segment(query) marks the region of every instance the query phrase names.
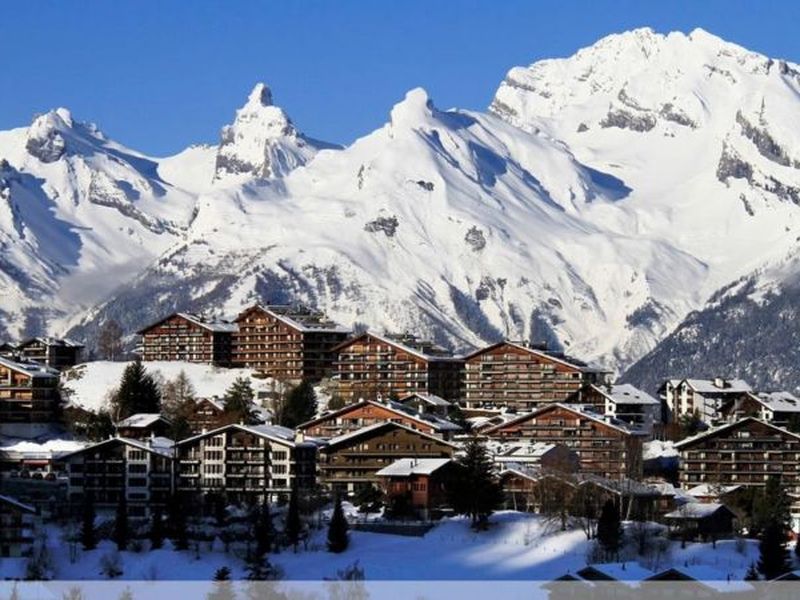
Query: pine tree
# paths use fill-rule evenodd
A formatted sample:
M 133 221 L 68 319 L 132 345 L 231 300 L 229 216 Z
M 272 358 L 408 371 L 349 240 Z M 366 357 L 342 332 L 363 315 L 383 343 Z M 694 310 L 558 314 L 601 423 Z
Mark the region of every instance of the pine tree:
M 173 543 L 173 547 L 177 550 L 185 550 L 189 549 L 188 531 L 185 511 L 180 500 L 176 494 L 170 499 L 169 514 L 170 536 Z
M 623 534 L 618 508 L 612 500 L 607 500 L 602 508 L 600 517 L 597 524 L 597 532 L 596 537 L 607 558 L 612 557 L 616 558 L 621 547 Z
M 232 423 L 255 424 L 257 421 L 253 409 L 254 393 L 249 379 L 244 377 L 238 377 L 227 390 L 224 397 L 224 413 L 223 418 L 225 422 Z
M 162 548 L 165 536 L 162 509 L 159 507 L 154 510 L 151 520 L 151 524 L 149 533 L 150 545 L 151 550 L 159 549 Z
M 128 518 L 126 493 L 123 491 L 120 495 L 116 510 L 114 525 L 111 538 L 116 544 L 119 551 L 126 551 L 130 538 L 130 530 Z
M 297 491 L 293 489 L 291 493 L 287 511 L 284 533 L 289 544 L 292 545 L 296 552 L 302 530 L 302 523 L 300 517 Z
M 160 413 L 161 394 L 158 386 L 154 379 L 145 369 L 139 359 L 127 366 L 123 373 L 120 385 L 113 398 L 112 403 L 115 409 L 115 416 L 118 421 L 138 413 Z
M 196 390 L 185 372 L 182 369 L 174 379 L 166 382 L 163 387 L 162 396 L 162 408 L 164 415 L 171 421 L 170 438 L 176 440 L 181 440 L 191 435 L 191 428 L 189 419 L 192 414 L 196 400 Z
M 86 493 L 83 500 L 82 525 L 81 523 L 80 539 L 84 550 L 94 550 L 97 546 L 97 536 L 94 523 L 96 516 L 94 504 L 94 500 L 91 494 Z
M 328 531 L 327 539 L 328 551 L 335 553 L 340 553 L 347 549 L 349 542 L 349 536 L 348 532 L 349 526 L 343 511 L 340 497 L 336 495 L 334 508 Z
M 471 518 L 473 527 L 477 527 L 486 522 L 491 514 L 503 501 L 502 489 L 496 478 L 494 466 L 486 447 L 477 438 L 473 438 L 466 444 L 462 455 L 456 461 L 454 467 L 454 474 L 448 487 L 450 503 L 456 513 L 466 515 Z
M 229 568 L 223 566 L 216 571 L 213 578 L 213 589 L 207 596 L 207 600 L 232 600 L 235 596 L 231 581 L 231 572 Z
M 262 557 L 267 553 L 271 552 L 275 536 L 275 531 L 272 520 L 269 504 L 265 502 L 257 512 L 256 521 L 254 529 L 254 533 L 256 544 L 255 554 Z
M 786 545 L 786 531 L 780 523 L 774 521 L 767 524 L 762 533 L 759 549 L 760 556 L 757 564 L 758 570 L 766 580 L 770 580 L 783 574 L 790 570 L 789 554 Z
M 294 428 L 303 423 L 310 420 L 315 416 L 317 408 L 316 394 L 312 383 L 306 380 L 304 380 L 289 392 L 279 412 L 279 423 L 285 427 Z
M 383 504 L 383 492 L 375 486 L 370 484 L 362 487 L 356 493 L 353 502 L 358 507 L 360 512 L 365 513 L 374 513 L 378 512 Z

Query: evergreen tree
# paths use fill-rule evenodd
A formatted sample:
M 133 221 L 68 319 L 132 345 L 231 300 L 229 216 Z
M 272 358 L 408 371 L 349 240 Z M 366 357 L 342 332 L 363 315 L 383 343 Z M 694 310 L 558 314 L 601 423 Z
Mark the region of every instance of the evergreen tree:
M 300 518 L 298 496 L 296 490 L 293 489 L 291 493 L 287 511 L 284 534 L 289 544 L 292 545 L 296 552 L 302 530 L 302 523 Z
M 317 408 L 316 395 L 312 383 L 304 379 L 300 384 L 291 389 L 281 407 L 278 417 L 279 423 L 285 427 L 294 428 L 301 424 L 314 418 Z
M 227 567 L 220 567 L 215 573 L 213 579 L 214 582 L 212 591 L 207 596 L 207 600 L 233 600 L 235 596 L 231 581 L 231 570 Z
M 256 424 L 258 422 L 254 413 L 253 407 L 253 403 L 255 396 L 249 379 L 244 377 L 238 377 L 227 390 L 224 396 L 224 413 L 223 418 L 225 422 L 230 423 Z
M 450 503 L 456 513 L 466 515 L 471 518 L 473 527 L 484 524 L 492 513 L 503 501 L 502 489 L 496 478 L 494 465 L 485 445 L 476 438 L 472 438 L 466 445 L 462 454 L 456 461 L 454 465 L 454 473 L 448 488 Z
M 257 512 L 254 533 L 256 548 L 255 552 L 256 556 L 263 556 L 268 553 L 271 552 L 275 536 L 275 530 L 269 505 L 266 501 Z
M 128 518 L 126 493 L 123 491 L 120 495 L 116 510 L 114 525 L 111 538 L 116 543 L 118 551 L 123 551 L 127 549 L 128 544 L 130 540 L 130 530 Z
M 80 535 L 80 540 L 84 550 L 94 550 L 97 546 L 97 536 L 94 523 L 96 516 L 94 502 L 91 492 L 84 495 L 83 502 L 82 521 Z
M 150 548 L 153 550 L 162 548 L 165 536 L 162 511 L 160 507 L 156 507 L 154 511 L 151 520 L 151 524 L 149 532 Z
M 120 385 L 113 398 L 112 403 L 115 409 L 115 416 L 118 421 L 138 413 L 160 413 L 161 396 L 159 388 L 155 380 L 145 369 L 139 359 L 125 367 Z
M 618 509 L 614 502 L 610 499 L 605 502 L 602 508 L 600 517 L 597 524 L 597 530 L 596 537 L 607 558 L 612 557 L 616 558 L 622 545 L 623 532 Z
M 383 504 L 383 492 L 372 484 L 361 487 L 356 493 L 354 499 L 354 504 L 358 507 L 360 512 L 365 513 L 375 513 L 379 511 Z
M 169 513 L 170 536 L 175 550 L 187 550 L 189 546 L 188 532 L 186 516 L 182 503 L 177 495 L 173 495 L 170 501 Z
M 770 580 L 783 574 L 790 570 L 789 554 L 786 545 L 786 531 L 780 523 L 776 522 L 771 522 L 767 524 L 762 533 L 759 549 L 760 556 L 758 562 L 758 571 L 763 575 L 765 580 Z
M 327 539 L 328 551 L 335 553 L 340 553 L 347 549 L 349 543 L 348 524 L 342 506 L 340 497 L 337 495 L 335 499 L 334 509 L 328 531 Z
M 193 412 L 196 399 L 196 392 L 194 387 L 185 372 L 181 370 L 175 378 L 165 383 L 162 390 L 162 406 L 163 414 L 171 421 L 170 435 L 171 439 L 180 440 L 190 436 L 191 430 L 189 419 Z

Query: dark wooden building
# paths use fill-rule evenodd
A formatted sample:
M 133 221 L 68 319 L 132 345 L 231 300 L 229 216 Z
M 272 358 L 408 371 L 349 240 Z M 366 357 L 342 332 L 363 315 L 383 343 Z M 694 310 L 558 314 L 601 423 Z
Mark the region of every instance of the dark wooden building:
M 34 540 L 37 512 L 35 508 L 4 495 L 0 495 L 0 558 L 19 557 L 25 556 L 31 549 Z
M 125 438 L 115 437 L 61 457 L 58 462 L 63 463 L 68 474 L 68 496 L 73 514 L 78 514 L 86 496 L 90 494 L 97 508 L 109 511 L 116 509 L 121 496 L 125 494 L 129 516 L 142 518 L 149 517 L 155 508 L 165 509 L 173 488 L 173 448 L 168 439 L 163 445 Z
M 233 336 L 237 326 L 231 323 L 205 320 L 198 316 L 186 313 L 175 313 L 158 321 L 139 331 L 142 341 L 141 357 L 143 361 L 177 361 L 214 364 L 228 367 L 231 363 Z
M 34 425 L 46 425 L 55 421 L 60 402 L 58 389 L 59 375 L 57 371 L 38 363 L 14 361 L 0 357 L 0 432 L 10 435 L 17 435 L 23 437 L 36 433 Z
M 331 489 L 346 492 L 354 492 L 365 486 L 377 486 L 381 483 L 377 472 L 402 458 L 451 458 L 456 448 L 452 443 L 395 422 L 382 422 L 331 439 L 321 452 L 319 469 L 321 482 Z
M 371 333 L 364 333 L 342 343 L 334 349 L 337 354 L 335 365 L 336 392 L 343 401 L 350 402 L 362 399 L 391 398 L 399 398 L 414 393 L 435 395 L 448 400 L 458 399 L 463 363 L 462 359 L 431 343 L 419 341 L 410 336 L 384 336 Z
M 225 424 L 224 401 L 219 398 L 197 398 L 187 417 L 188 424 L 191 431 L 195 434 L 203 433 L 222 426 Z
M 487 437 L 501 441 L 520 441 L 528 443 L 543 442 L 563 445 L 573 449 L 578 456 L 580 472 L 615 479 L 627 477 L 634 479 L 640 478 L 642 473 L 642 448 L 646 435 L 638 430 L 632 430 L 624 423 L 587 411 L 580 406 L 556 403 L 541 408 L 531 413 L 522 415 L 506 423 L 488 429 L 483 432 Z
M 448 503 L 448 485 L 453 475 L 452 458 L 405 458 L 397 460 L 376 473 L 381 483 L 389 507 L 404 505 L 419 518 L 426 519 L 430 518 L 433 511 L 445 507 Z
M 446 439 L 462 431 L 460 426 L 438 415 L 427 413 L 418 413 L 411 407 L 395 402 L 379 402 L 372 400 L 364 400 L 323 415 L 300 425 L 299 429 L 310 436 L 325 439 L 342 435 L 375 424 L 387 422 L 396 422 L 431 435 L 436 435 Z
M 267 501 L 273 502 L 282 499 L 287 499 L 293 488 L 301 491 L 311 489 L 315 483 L 317 443 L 296 435 L 293 430 L 273 425 L 247 425 L 231 424 L 180 441 L 176 445 L 176 490 L 187 501 L 210 510 L 221 495 L 229 502 L 258 504 Z
M 141 440 L 146 440 L 153 437 L 165 437 L 169 435 L 172 425 L 169 419 L 158 413 L 137 413 L 117 423 L 116 426 L 117 433 L 120 437 Z
M 604 381 L 607 372 L 541 348 L 510 342 L 500 342 L 469 354 L 464 359 L 464 373 L 460 400 L 468 408 L 494 407 L 501 406 L 523 411 L 528 411 L 553 402 L 580 402 L 580 392 L 585 385 Z
M 84 347 L 82 344 L 70 340 L 50 337 L 33 337 L 25 340 L 16 346 L 16 355 L 23 361 L 32 361 L 55 369 L 62 370 L 78 364 Z
M 335 355 L 333 348 L 347 338 L 349 330 L 330 321 L 322 313 L 300 308 L 285 306 L 266 306 L 254 305 L 243 311 L 235 320 L 238 328 L 234 338 L 233 360 L 236 365 L 251 368 L 265 375 L 283 381 L 319 380 L 331 374 Z

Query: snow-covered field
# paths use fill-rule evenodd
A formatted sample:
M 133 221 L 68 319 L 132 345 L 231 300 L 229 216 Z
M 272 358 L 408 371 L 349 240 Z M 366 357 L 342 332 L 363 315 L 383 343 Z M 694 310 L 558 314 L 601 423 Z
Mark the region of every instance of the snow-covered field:
M 176 361 L 172 362 L 158 362 L 143 363 L 147 371 L 154 375 L 160 382 L 174 379 L 181 371 L 185 372 L 194 387 L 198 397 L 223 396 L 228 387 L 239 377 L 249 378 L 257 398 L 276 391 L 278 384 L 273 380 L 254 377 L 254 371 L 250 369 L 233 369 L 216 367 L 212 365 Z M 76 405 L 89 410 L 96 411 L 104 406 L 111 392 L 118 386 L 125 368 L 130 362 L 121 362 L 97 361 L 76 366 L 62 373 L 62 385 L 69 400 Z
M 592 547 L 579 527 L 560 533 L 540 516 L 508 511 L 493 515 L 491 529 L 478 534 L 470 529 L 468 521 L 458 518 L 444 520 L 422 538 L 351 531 L 351 545 L 342 555 L 325 552 L 325 530 L 314 531 L 308 550 L 288 551 L 270 555 L 270 562 L 281 567 L 287 580 L 317 581 L 337 577 L 337 572 L 356 562 L 363 568 L 367 580 L 403 581 L 422 580 L 495 580 L 502 581 L 537 580 L 548 581 L 568 572 L 574 572 L 587 565 Z M 622 557 L 629 566 L 625 571 L 635 574 L 643 568 L 659 571 L 672 566 L 699 570 L 724 580 L 742 580 L 749 565 L 758 558 L 757 544 L 751 540 L 741 545 L 732 540 L 723 540 L 716 544 L 690 543 L 683 549 L 677 541 L 659 556 L 639 557 L 630 541 Z M 210 550 L 207 542 L 198 550 L 176 552 L 168 548 L 150 552 L 121 552 L 122 580 L 210 580 L 217 568 L 228 566 L 234 578 L 245 577 L 244 563 L 232 553 L 226 554 L 217 540 Z M 97 550 L 79 553 L 78 560 L 73 564 L 56 528 L 49 529 L 49 546 L 55 562 L 56 579 L 65 580 L 104 579 L 100 564 L 102 557 L 114 551 L 112 542 L 104 541 Z M 0 579 L 24 575 L 25 559 L 3 559 L 0 563 Z

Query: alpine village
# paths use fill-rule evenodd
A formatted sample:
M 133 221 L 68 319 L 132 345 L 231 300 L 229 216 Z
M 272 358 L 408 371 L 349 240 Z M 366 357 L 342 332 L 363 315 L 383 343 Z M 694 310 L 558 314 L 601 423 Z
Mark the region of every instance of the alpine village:
M 651 392 L 613 381 L 610 371 L 541 346 L 507 339 L 459 356 L 409 334 L 353 332 L 304 307 L 255 304 L 230 321 L 183 313 L 167 315 L 137 333 L 135 350 L 126 353 L 123 331 L 115 321 L 106 323 L 89 357 L 81 345 L 65 339 L 37 338 L 0 346 L 0 516 L 3 526 L 0 557 L 25 557 L 29 578 L 43 578 L 47 568 L 37 533 L 52 522 L 64 527 L 71 552 L 91 550 L 108 537 L 122 550 L 147 543 L 157 549 L 170 539 L 176 550 L 199 551 L 199 541 L 220 538 L 227 549 L 246 540 L 253 568 L 269 568 L 268 554 L 281 548 L 302 552 L 312 529 L 328 528 L 328 550 L 344 552 L 352 529 L 391 534 L 426 532 L 443 518 L 464 515 L 478 532 L 490 529 L 495 510 L 537 513 L 561 531 L 577 519 L 594 545 L 598 563 L 562 578 L 614 580 L 615 559 L 635 523 L 661 523 L 667 539 L 685 543 L 754 538 L 771 545 L 747 574 L 753 578 L 792 577 L 790 551 L 800 524 L 800 400 L 788 392 L 755 390 L 742 380 L 674 378 Z M 92 409 L 77 400 L 70 383 L 110 369 L 115 364 L 121 376 Z M 195 366 L 219 375 L 239 373 L 226 388 L 210 393 L 188 375 Z M 654 580 L 693 579 L 688 567 L 645 574 Z M 172 364 L 176 375 L 168 380 L 152 367 Z M 99 383 L 87 393 L 101 394 Z

